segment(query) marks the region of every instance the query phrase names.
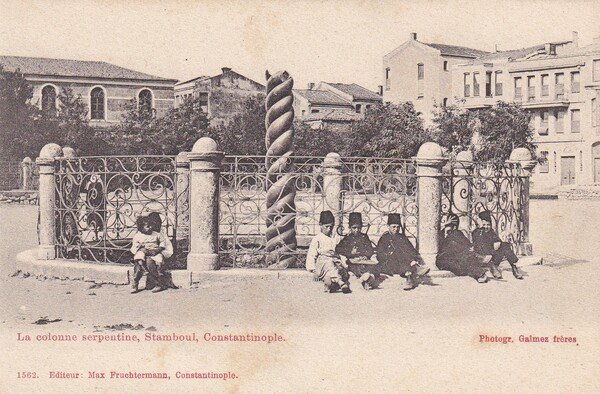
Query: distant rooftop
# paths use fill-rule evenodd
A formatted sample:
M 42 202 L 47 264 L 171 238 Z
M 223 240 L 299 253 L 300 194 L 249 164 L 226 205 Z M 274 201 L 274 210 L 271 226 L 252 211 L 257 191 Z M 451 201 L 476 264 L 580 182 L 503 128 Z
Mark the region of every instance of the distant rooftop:
M 382 101 L 381 96 L 359 85 L 354 83 L 350 84 L 338 83 L 332 83 L 324 82 L 327 84 L 344 93 L 348 94 L 352 96 L 354 100 L 371 100 Z
M 197 77 L 178 83 L 178 85 L 186 84 L 192 82 L 197 82 L 205 80 L 212 79 L 221 78 L 223 75 L 228 74 L 233 74 L 250 81 L 260 86 L 265 87 L 264 85 L 245 76 L 235 71 L 228 67 L 223 67 L 222 69 L 222 73 L 216 75 L 211 77 L 212 76 L 201 76 Z
M 440 51 L 442 55 L 454 56 L 470 58 L 476 58 L 488 54 L 489 52 L 484 51 L 467 47 L 450 45 L 433 43 L 422 43 Z
M 156 76 L 121 67 L 116 65 L 101 61 L 88 61 L 64 59 L 11 56 L 0 56 L 0 63 L 6 70 L 13 71 L 19 69 L 22 74 L 70 77 L 81 77 L 111 79 L 146 80 L 172 82 L 176 82 L 176 80 Z
M 339 96 L 331 92 L 323 90 L 306 90 L 294 89 L 295 93 L 307 99 L 310 103 L 315 104 L 332 105 L 347 106 L 351 106 L 350 102 Z
M 357 113 L 352 110 L 334 109 L 330 109 L 328 110 L 322 110 L 317 113 L 311 113 L 306 115 L 301 119 L 304 121 L 332 121 L 345 122 L 356 121 L 362 119 L 361 115 Z

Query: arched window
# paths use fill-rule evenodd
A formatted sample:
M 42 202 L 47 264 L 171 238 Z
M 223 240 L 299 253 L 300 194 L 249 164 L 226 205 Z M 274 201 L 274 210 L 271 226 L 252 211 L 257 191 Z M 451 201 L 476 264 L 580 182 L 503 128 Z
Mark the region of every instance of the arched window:
M 105 97 L 103 89 L 99 87 L 95 87 L 91 92 L 91 120 L 105 120 Z
M 151 91 L 147 89 L 144 89 L 139 92 L 138 97 L 138 110 L 140 115 L 145 114 L 152 114 L 152 95 Z
M 42 90 L 42 110 L 45 114 L 50 115 L 54 115 L 56 112 L 56 99 L 57 95 L 56 90 L 53 86 L 47 84 Z

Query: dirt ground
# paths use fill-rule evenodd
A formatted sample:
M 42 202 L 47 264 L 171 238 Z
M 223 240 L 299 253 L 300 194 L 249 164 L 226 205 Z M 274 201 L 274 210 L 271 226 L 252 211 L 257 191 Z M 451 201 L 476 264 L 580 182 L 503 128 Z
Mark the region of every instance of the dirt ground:
M 379 290 L 367 292 L 354 283 L 352 294 L 325 294 L 320 284 L 298 276 L 271 280 L 234 278 L 202 284 L 192 289 L 130 295 L 127 287 L 72 281 L 44 280 L 10 276 L 14 271 L 14 255 L 37 244 L 35 232 L 36 208 L 29 206 L 0 206 L 0 301 L 0 328 L 3 349 L 8 349 L 10 357 L 2 357 L 0 381 L 14 392 L 29 391 L 43 383 L 46 390 L 67 392 L 88 389 L 102 393 L 115 388 L 128 392 L 150 383 L 153 391 L 258 392 L 311 392 L 315 391 L 382 392 L 412 391 L 481 392 L 533 391 L 560 392 L 597 392 L 600 388 L 599 275 L 598 266 L 600 202 L 531 201 L 531 238 L 536 254 L 543 255 L 545 265 L 525 267 L 526 280 L 518 281 L 505 271 L 504 280 L 480 284 L 469 278 L 435 279 L 433 286 L 422 286 L 410 292 L 402 291 L 399 277 L 384 282 Z M 183 334 L 195 332 L 200 342 L 52 342 L 35 340 L 36 335 L 76 333 Z M 168 371 L 171 380 L 87 379 L 87 372 L 92 371 Z M 204 340 L 204 334 L 280 334 L 284 340 L 276 343 L 215 342 Z M 239 378 L 230 380 L 176 379 L 176 371 L 233 371 Z M 54 371 L 80 371 L 86 379 L 48 379 L 48 373 Z M 511 337 L 514 343 L 480 342 L 480 335 Z M 520 336 L 549 337 L 550 343 L 519 342 Z M 16 379 L 19 370 L 37 372 L 39 379 Z M 553 336 L 576 337 L 576 343 L 553 343 Z M 17 333 L 34 335 L 33 341 L 17 341 Z

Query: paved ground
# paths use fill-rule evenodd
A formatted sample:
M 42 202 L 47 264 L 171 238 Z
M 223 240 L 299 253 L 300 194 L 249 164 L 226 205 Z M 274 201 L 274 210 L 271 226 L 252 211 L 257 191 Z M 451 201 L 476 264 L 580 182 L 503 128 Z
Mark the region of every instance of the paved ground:
M 600 361 L 598 265 L 600 202 L 532 201 L 531 237 L 536 253 L 544 255 L 546 265 L 525 267 L 526 279 L 520 282 L 507 273 L 504 280 L 481 285 L 468 278 L 437 279 L 434 286 L 422 286 L 412 292 L 403 292 L 396 278 L 385 282 L 379 291 L 365 292 L 355 286 L 352 295 L 324 294 L 320 285 L 301 278 L 262 280 L 235 279 L 201 284 L 198 288 L 153 294 L 146 292 L 131 296 L 126 288 L 115 286 L 92 287 L 89 283 L 10 277 L 15 253 L 35 245 L 35 206 L 0 206 L 0 262 L 0 329 L 3 346 L 12 349 L 11 357 L 3 358 L 0 381 L 15 383 L 15 370 L 35 370 L 52 390 L 69 391 L 93 387 L 99 391 L 117 388 L 126 392 L 138 387 L 140 380 L 46 380 L 50 365 L 65 371 L 124 370 L 168 371 L 171 375 L 171 382 L 152 381 L 153 391 L 193 389 L 207 391 L 282 391 L 307 392 L 319 389 L 355 391 L 397 391 L 504 392 L 508 391 L 599 392 Z M 153 333 L 162 333 L 234 333 L 279 333 L 286 342 L 266 344 L 205 342 L 201 337 L 199 343 L 86 343 L 16 342 L 16 333 L 52 334 L 77 333 Z M 177 380 L 177 387 L 172 385 L 176 370 L 236 372 L 240 379 L 225 381 Z M 575 337 L 578 343 L 519 343 L 519 335 Z M 512 337 L 515 343 L 503 344 L 479 342 L 479 335 Z M 33 382 L 20 380 L 13 390 L 28 391 Z M 140 330 L 111 331 L 108 326 L 126 327 L 137 326 Z M 31 324 L 42 318 L 59 321 L 43 325 Z

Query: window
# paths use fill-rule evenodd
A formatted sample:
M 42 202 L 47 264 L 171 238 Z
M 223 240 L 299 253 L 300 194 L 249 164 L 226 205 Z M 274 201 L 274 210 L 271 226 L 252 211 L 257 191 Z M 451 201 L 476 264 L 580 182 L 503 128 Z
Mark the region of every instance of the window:
M 465 73 L 464 76 L 464 97 L 469 97 L 470 95 L 470 75 L 469 73 Z
M 304 116 L 306 111 L 304 110 L 301 111 L 302 116 Z
M 546 74 L 541 76 L 541 96 L 545 97 L 549 95 L 549 84 L 548 86 L 549 80 L 549 75 Z
M 442 102 L 442 106 L 445 107 L 447 106 L 448 98 L 443 98 Z
M 420 63 L 419 65 L 418 63 L 418 80 L 423 80 L 424 78 L 424 65 Z
M 596 98 L 592 98 L 592 125 L 593 127 L 598 126 L 598 125 L 600 121 L 600 111 L 598 107 L 598 101 Z
M 365 108 L 365 110 L 369 110 L 371 107 L 371 105 L 366 105 Z
M 600 81 L 600 59 L 597 59 L 593 61 L 593 81 Z
M 555 89 L 556 99 L 564 99 L 564 74 L 562 73 L 558 73 L 560 74 L 555 74 Z
M 105 97 L 103 89 L 99 87 L 95 87 L 91 92 L 91 120 L 105 120 Z
M 488 97 L 492 97 L 492 72 L 486 72 L 485 92 L 487 98 Z
M 385 86 L 386 90 L 390 90 L 390 69 L 388 66 L 385 71 Z
M 554 129 L 556 133 L 563 133 L 564 129 L 564 122 L 565 112 L 562 110 L 555 110 L 554 114 L 555 118 L 555 120 Z
M 361 113 L 362 106 L 361 104 L 357 104 L 355 108 L 356 113 Z
M 580 156 L 579 154 L 580 161 L 579 159 L 580 165 L 580 172 L 584 171 L 583 170 L 583 153 L 580 149 Z
M 138 95 L 138 111 L 140 115 L 152 115 L 153 108 L 152 105 L 152 94 L 150 90 L 146 89 L 140 91 Z
M 479 78 L 479 74 L 478 72 L 474 72 L 473 75 L 473 95 L 474 97 L 478 97 L 479 95 L 480 87 Z
M 529 76 L 527 77 L 528 97 L 527 95 L 528 101 L 533 101 L 535 98 L 535 76 Z
M 540 163 L 539 172 L 542 173 L 548 173 L 549 171 L 548 151 L 541 151 L 540 154 Z
M 443 69 L 444 71 L 448 71 L 448 61 L 443 61 Z
M 56 111 L 56 90 L 53 86 L 47 85 L 42 90 L 42 110 L 46 115 L 51 116 L 55 115 Z
M 571 111 L 571 132 L 574 133 L 579 133 L 580 131 L 580 110 L 576 109 L 572 110 Z
M 312 108 L 311 113 L 318 113 L 321 112 L 317 109 L 313 109 Z
M 538 131 L 539 135 L 548 135 L 548 113 L 547 111 L 544 111 L 540 112 L 540 127 Z
M 555 174 L 557 171 L 557 154 L 555 150 L 553 153 L 553 170 Z
M 515 97 L 516 98 L 521 98 L 522 96 L 522 78 L 520 77 L 515 77 L 514 79 Z
M 495 74 L 495 95 L 500 97 L 503 93 L 503 76 L 502 71 L 496 71 Z
M 572 72 L 571 75 L 571 92 L 574 93 L 579 93 L 580 91 L 580 73 L 578 72 Z

